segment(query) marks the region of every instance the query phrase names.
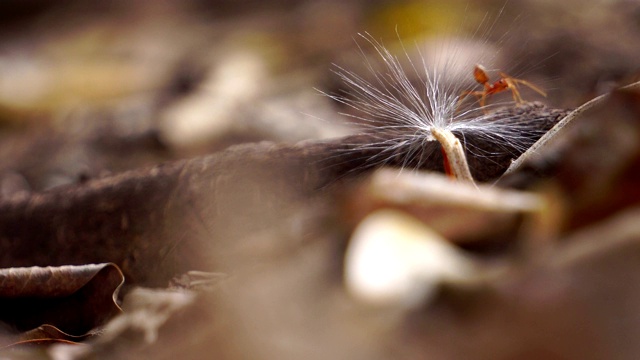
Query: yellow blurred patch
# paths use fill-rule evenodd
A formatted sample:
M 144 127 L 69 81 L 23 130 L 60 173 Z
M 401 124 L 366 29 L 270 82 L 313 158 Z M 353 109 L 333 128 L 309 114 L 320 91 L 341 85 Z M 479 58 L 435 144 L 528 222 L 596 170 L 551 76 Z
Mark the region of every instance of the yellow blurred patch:
M 397 28 L 398 35 L 403 39 L 415 38 L 436 35 L 440 36 L 460 31 L 462 25 L 469 20 L 469 15 L 473 13 L 472 8 L 467 2 L 455 1 L 409 1 L 395 3 L 374 10 L 368 21 L 372 33 L 377 36 L 396 35 L 391 33 Z

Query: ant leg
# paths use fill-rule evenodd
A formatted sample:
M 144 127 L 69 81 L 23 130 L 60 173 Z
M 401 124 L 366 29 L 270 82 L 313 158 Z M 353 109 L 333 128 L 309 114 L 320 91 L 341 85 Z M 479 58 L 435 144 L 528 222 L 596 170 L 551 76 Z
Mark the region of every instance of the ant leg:
M 514 82 L 524 85 L 528 87 L 541 95 L 545 97 L 547 96 L 546 92 L 541 89 L 528 81 L 519 79 L 513 79 Z
M 459 97 L 458 103 L 462 102 L 468 95 L 472 95 L 475 91 L 467 90 L 463 91 L 462 91 Z
M 530 88 L 541 95 L 546 97 L 546 92 L 530 82 L 525 80 L 514 78 L 506 74 L 501 72 L 500 75 L 507 84 L 507 88 L 511 89 L 514 99 L 517 103 L 521 103 L 524 101 L 520 95 L 518 88 L 518 84 L 524 85 Z
M 479 101 L 479 104 L 482 109 L 486 108 L 485 107 L 487 95 L 487 92 L 485 91 L 483 91 L 481 95 L 481 97 Z
M 482 100 L 485 96 L 486 95 L 484 91 L 475 91 L 467 90 L 462 92 L 460 96 L 456 105 L 456 109 L 459 109 L 463 102 L 466 97 L 470 95 L 475 96 L 480 103 L 482 103 Z
M 524 102 L 521 96 L 517 86 L 515 83 L 512 83 L 514 84 L 509 87 L 512 92 L 512 94 L 514 101 L 518 104 L 520 104 Z

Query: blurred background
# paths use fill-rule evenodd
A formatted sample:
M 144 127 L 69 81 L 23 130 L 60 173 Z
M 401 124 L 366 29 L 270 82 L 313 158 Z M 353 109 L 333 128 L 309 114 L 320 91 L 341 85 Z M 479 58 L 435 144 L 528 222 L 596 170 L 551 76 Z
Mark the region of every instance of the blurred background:
M 303 0 L 241 1 L 210 0 L 64 1 L 10 0 L 0 2 L 0 197 L 24 190 L 41 190 L 167 160 L 214 152 L 236 143 L 264 140 L 295 142 L 300 140 L 334 137 L 353 132 L 339 112 L 347 111 L 318 91 L 339 92 L 342 85 L 331 70 L 334 63 L 360 74 L 365 71 L 362 53 L 356 42 L 357 34 L 367 32 L 393 50 L 399 41 L 418 44 L 425 58 L 445 45 L 460 52 L 478 48 L 495 53 L 497 68 L 531 81 L 550 92 L 545 102 L 554 107 L 573 107 L 598 94 L 638 77 L 640 50 L 640 2 L 631 0 L 608 1 L 486 0 L 477 1 Z M 468 64 L 469 79 L 474 64 Z
M 5 0 L 0 2 L 0 198 L 72 184 L 170 160 L 189 158 L 225 149 L 230 145 L 265 140 L 290 143 L 343 136 L 359 131 L 343 113 L 352 111 L 323 94 L 345 91 L 333 64 L 365 76 L 378 55 L 357 34 L 368 33 L 402 58 L 405 49 L 427 59 L 459 54 L 460 71 L 451 81 L 466 78 L 472 86 L 475 52 L 489 53 L 491 80 L 501 71 L 532 82 L 548 92 L 545 99 L 523 88 L 525 100 L 539 100 L 554 108 L 574 108 L 595 96 L 640 79 L 640 0 L 444 0 L 440 1 L 342 0 L 95 0 Z M 567 243 L 584 241 L 588 248 L 544 253 L 542 266 L 530 260 L 522 272 L 520 253 L 506 257 L 514 265 L 505 281 L 485 287 L 452 289 L 428 309 L 392 313 L 371 311 L 347 296 L 340 278 L 348 235 L 338 195 L 296 196 L 299 179 L 282 175 L 284 185 L 273 189 L 263 176 L 238 180 L 242 172 L 221 177 L 219 194 L 192 194 L 215 214 L 219 240 L 241 256 L 220 252 L 220 263 L 241 274 L 226 288 L 173 320 L 167 336 L 141 358 L 173 358 L 187 349 L 204 359 L 214 351 L 230 351 L 225 358 L 346 358 L 377 359 L 400 358 L 616 358 L 611 352 L 635 355 L 640 322 L 634 320 L 638 315 L 637 241 L 614 243 L 599 256 L 583 256 L 600 239 L 637 239 L 640 211 L 618 219 L 618 213 L 638 206 L 639 198 L 640 140 L 637 91 L 619 95 L 580 124 L 578 140 L 573 139 L 567 151 L 550 154 L 552 168 L 542 180 L 525 172 L 525 188 L 542 188 L 567 206 L 559 211 L 567 224 L 562 230 Z M 189 231 L 197 233 L 208 212 L 179 212 L 177 219 L 193 217 L 175 238 L 188 243 Z M 611 217 L 613 222 L 604 227 L 572 235 L 572 231 Z M 518 222 L 502 236 L 510 241 L 522 236 L 519 214 L 513 215 Z M 448 214 L 452 228 L 467 228 L 457 210 Z M 100 351 L 110 355 L 115 344 L 106 336 Z M 605 357 L 588 348 L 599 341 L 605 344 Z M 225 227 L 241 229 L 246 238 L 228 236 Z M 500 231 L 490 222 L 483 223 L 491 236 Z M 292 216 L 278 223 L 276 209 Z M 154 224 L 154 229 L 140 229 L 156 241 Z M 164 299 L 155 293 L 148 296 L 148 301 Z M 209 205 L 207 195 L 222 203 Z M 157 226 L 174 229 L 170 221 Z M 132 337 L 123 331 L 122 344 Z M 510 99 L 506 92 L 495 98 Z M 178 350 L 168 351 L 174 341 Z

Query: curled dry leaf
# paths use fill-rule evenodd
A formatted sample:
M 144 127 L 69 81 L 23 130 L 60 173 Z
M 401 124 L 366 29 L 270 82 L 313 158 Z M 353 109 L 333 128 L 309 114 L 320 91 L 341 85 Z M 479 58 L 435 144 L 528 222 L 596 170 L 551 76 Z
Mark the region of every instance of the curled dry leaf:
M 53 341 L 58 340 L 65 341 L 78 342 L 83 341 L 93 336 L 96 336 L 97 332 L 89 332 L 89 333 L 77 336 L 65 333 L 59 329 L 54 326 L 50 325 L 42 325 L 37 328 L 21 333 L 19 337 L 21 341 L 40 340 L 49 340 Z
M 81 345 L 82 342 L 93 336 L 97 336 L 97 332 L 92 332 L 78 336 L 71 335 L 64 332 L 54 326 L 48 325 L 42 325 L 37 328 L 30 330 L 13 337 L 6 339 L 6 345 L 0 349 L 0 352 L 10 352 L 14 354 L 18 351 L 24 350 L 28 352 L 30 348 L 40 346 L 58 344 L 71 344 L 75 346 Z
M 63 332 L 73 335 L 83 335 L 108 320 L 121 311 L 117 303 L 117 294 L 125 279 L 118 267 L 113 264 L 91 264 L 93 265 L 48 267 L 14 268 L 0 270 L 0 320 L 18 330 L 25 331 L 44 325 L 54 326 Z
M 522 215 L 537 215 L 545 210 L 546 199 L 536 193 L 502 189 L 481 184 L 477 186 L 470 183 L 457 182 L 435 173 L 399 171 L 391 169 L 381 169 L 368 178 L 354 194 L 347 204 L 346 214 L 356 223 L 370 212 L 379 208 L 394 208 L 409 212 L 421 220 L 435 231 L 451 241 L 462 243 L 490 238 L 497 233 L 511 233 L 513 237 L 520 223 Z M 466 226 L 460 226 L 461 222 Z
M 548 240 L 557 233 L 557 222 L 547 219 L 558 214 L 552 211 L 551 202 L 541 195 L 534 193 L 496 188 L 483 185 L 476 187 L 473 183 L 453 181 L 440 174 L 381 169 L 374 173 L 358 191 L 359 195 L 352 200 L 351 212 L 368 213 L 355 229 L 349 244 L 345 261 L 345 283 L 350 293 L 368 302 L 382 304 L 401 304 L 409 307 L 425 303 L 439 285 L 450 280 L 464 281 L 468 283 L 484 278 L 489 271 L 474 263 L 452 244 L 450 239 L 458 242 L 473 239 L 490 239 L 498 233 L 511 233 L 509 241 L 524 240 L 528 250 L 539 248 L 540 244 L 532 241 Z M 406 213 L 388 209 L 400 209 L 418 215 L 421 222 Z

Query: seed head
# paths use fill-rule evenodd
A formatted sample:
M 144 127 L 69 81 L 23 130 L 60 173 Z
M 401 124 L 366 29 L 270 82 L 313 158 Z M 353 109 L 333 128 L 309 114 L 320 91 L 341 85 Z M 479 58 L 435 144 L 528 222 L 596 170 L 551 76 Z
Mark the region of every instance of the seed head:
M 471 97 L 461 100 L 464 91 L 480 87 L 473 79 L 472 71 L 478 61 L 488 61 L 480 56 L 476 59 L 461 56 L 462 52 L 455 49 L 447 52 L 447 56 L 434 63 L 428 63 L 416 44 L 417 62 L 401 41 L 402 56 L 398 57 L 368 33 L 358 34 L 372 49 L 373 56 L 369 56 L 359 44 L 367 72 L 361 75 L 337 65 L 334 71 L 345 84 L 345 88 L 340 94 L 327 94 L 332 98 L 356 111 L 345 115 L 354 119 L 375 134 L 384 134 L 383 141 L 368 145 L 385 150 L 372 162 L 383 163 L 390 159 L 384 155 L 403 153 L 407 156 L 419 155 L 420 161 L 426 161 L 430 155 L 420 153 L 426 142 L 436 141 L 432 135 L 433 128 L 451 132 L 461 139 L 470 136 L 493 143 L 497 147 L 509 151 L 521 153 L 531 144 L 530 138 L 541 136 L 541 130 L 530 122 L 518 123 L 509 118 L 492 116 L 491 111 L 500 106 L 513 105 L 513 101 L 494 102 L 481 108 Z M 491 153 L 483 153 L 478 148 L 465 150 L 477 156 L 491 157 Z M 461 65 L 467 65 L 468 71 L 463 73 L 458 70 Z

